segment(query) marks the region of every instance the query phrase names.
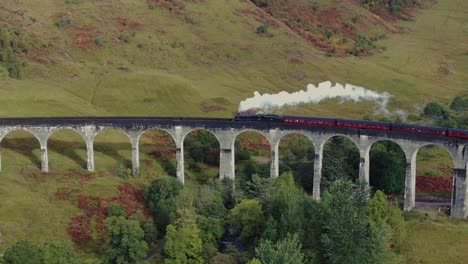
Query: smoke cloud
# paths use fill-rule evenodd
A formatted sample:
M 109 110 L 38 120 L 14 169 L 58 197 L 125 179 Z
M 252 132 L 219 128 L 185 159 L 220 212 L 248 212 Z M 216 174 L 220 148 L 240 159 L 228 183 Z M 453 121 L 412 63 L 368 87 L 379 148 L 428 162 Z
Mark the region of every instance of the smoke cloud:
M 376 105 L 376 112 L 379 113 L 388 114 L 387 104 L 391 96 L 389 93 L 385 92 L 381 93 L 358 86 L 350 84 L 345 84 L 344 86 L 338 83 L 334 85 L 329 81 L 321 82 L 317 87 L 312 84 L 309 84 L 306 89 L 290 93 L 283 91 L 276 94 L 261 94 L 257 91 L 254 92 L 254 96 L 240 102 L 239 109 L 239 113 L 251 109 L 261 109 L 267 111 L 276 108 L 280 108 L 284 106 L 292 106 L 300 104 L 316 104 L 327 99 L 340 98 L 342 102 L 347 101 L 359 102 L 362 101 L 375 101 Z

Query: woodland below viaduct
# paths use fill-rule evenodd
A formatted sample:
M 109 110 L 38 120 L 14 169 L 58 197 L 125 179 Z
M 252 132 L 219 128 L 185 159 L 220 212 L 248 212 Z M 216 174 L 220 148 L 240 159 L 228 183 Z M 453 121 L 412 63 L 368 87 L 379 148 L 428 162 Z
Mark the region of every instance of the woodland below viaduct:
M 122 130 L 130 140 L 132 148 L 132 172 L 136 177 L 139 173 L 139 141 L 142 134 L 146 131 L 154 129 L 164 130 L 172 136 L 176 146 L 177 178 L 184 183 L 184 137 L 194 130 L 202 129 L 209 131 L 218 139 L 220 146 L 220 167 L 219 172 L 221 178 L 235 178 L 234 145 L 236 137 L 241 133 L 247 131 L 255 131 L 262 134 L 269 141 L 271 148 L 271 167 L 270 174 L 273 179 L 279 176 L 279 163 L 278 146 L 282 137 L 292 133 L 304 135 L 314 144 L 315 154 L 313 178 L 313 195 L 314 199 L 320 199 L 320 185 L 324 143 L 329 139 L 336 136 L 348 137 L 357 147 L 360 154 L 359 177 L 369 183 L 369 153 L 372 146 L 376 141 L 389 140 L 399 145 L 405 154 L 407 160 L 404 201 L 404 210 L 411 210 L 415 205 L 416 181 L 416 158 L 418 150 L 422 147 L 428 145 L 434 145 L 443 147 L 449 152 L 454 163 L 454 169 L 451 217 L 463 219 L 468 217 L 468 189 L 467 185 L 468 149 L 468 141 L 454 138 L 384 131 L 363 130 L 347 128 L 292 125 L 290 124 L 247 121 L 233 121 L 229 119 L 194 118 L 125 117 L 91 117 L 89 118 L 14 118 L 0 119 L 0 141 L 9 133 L 18 130 L 24 130 L 30 132 L 39 141 L 41 150 L 41 167 L 43 172 L 48 172 L 48 153 L 47 143 L 50 136 L 57 131 L 64 129 L 74 130 L 82 136 L 86 144 L 87 152 L 87 167 L 88 171 L 94 171 L 94 149 L 93 142 L 98 133 L 107 129 L 115 129 Z

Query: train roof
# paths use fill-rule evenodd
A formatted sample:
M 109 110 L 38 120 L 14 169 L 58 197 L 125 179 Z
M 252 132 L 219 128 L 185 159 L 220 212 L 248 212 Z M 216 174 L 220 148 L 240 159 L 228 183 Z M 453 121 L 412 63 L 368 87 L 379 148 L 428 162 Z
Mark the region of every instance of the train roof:
M 446 127 L 428 126 L 421 125 L 415 124 L 410 124 L 396 123 L 392 123 L 392 126 L 401 127 L 413 128 L 428 129 L 435 129 L 433 130 L 440 129 L 447 129 Z
M 318 120 L 335 120 L 335 118 L 323 117 L 315 117 L 299 116 L 292 116 L 286 115 L 281 117 L 286 118 L 299 118 L 303 119 Z

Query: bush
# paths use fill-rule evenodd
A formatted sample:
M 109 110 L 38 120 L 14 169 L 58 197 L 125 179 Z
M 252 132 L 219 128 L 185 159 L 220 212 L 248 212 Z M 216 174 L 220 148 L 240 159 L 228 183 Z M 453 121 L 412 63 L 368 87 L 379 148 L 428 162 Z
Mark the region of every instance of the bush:
M 103 36 L 97 36 L 95 39 L 95 44 L 98 46 L 102 46 L 104 41 L 102 37 Z
M 175 197 L 179 194 L 183 187 L 181 183 L 174 178 L 170 177 L 162 177 L 153 181 L 152 181 L 150 186 L 145 190 L 145 200 L 149 210 L 153 216 L 153 218 L 157 220 L 158 231 L 162 234 L 165 234 L 167 224 L 170 224 L 174 217 L 175 209 Z
M 116 216 L 126 216 L 126 214 L 123 207 L 119 204 L 118 204 L 112 203 L 114 204 L 110 204 L 108 207 L 107 217 Z
M 9 30 L 0 27 L 0 79 L 5 79 L 5 68 L 8 72 L 8 76 L 12 78 L 18 79 L 22 79 L 24 74 L 24 69 L 25 63 L 20 62 L 17 54 L 27 51 L 27 49 L 23 43 L 18 40 L 20 33 L 16 34 L 11 34 Z
M 32 243 L 33 242 L 21 240 L 11 247 L 6 250 L 4 254 L 3 259 L 6 264 L 22 264 L 26 263 L 33 264 L 43 264 L 44 258 L 40 248 Z
M 258 26 L 256 30 L 257 34 L 264 34 L 268 33 L 269 26 L 265 24 L 260 24 L 262 25 Z
M 468 98 L 463 98 L 459 96 L 458 96 L 456 97 L 455 97 L 450 106 L 450 110 L 451 109 L 455 111 L 463 111 L 468 110 Z
M 125 43 L 129 43 L 131 40 L 131 36 L 127 34 L 124 34 L 119 36 L 119 40 L 123 41 Z
M 72 22 L 72 18 L 68 17 L 63 17 L 58 21 L 56 22 L 56 26 L 61 29 L 62 28 L 66 26 L 71 24 Z
M 444 109 L 439 103 L 435 102 L 431 102 L 427 104 L 424 109 L 424 115 L 430 117 L 441 117 L 447 114 L 447 113 Z

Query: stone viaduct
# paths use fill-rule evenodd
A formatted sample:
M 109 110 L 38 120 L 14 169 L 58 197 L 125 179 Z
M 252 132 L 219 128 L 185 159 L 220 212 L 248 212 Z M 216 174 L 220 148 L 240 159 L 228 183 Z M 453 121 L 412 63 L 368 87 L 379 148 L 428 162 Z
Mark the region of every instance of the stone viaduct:
M 168 132 L 174 140 L 176 146 L 177 178 L 184 183 L 184 137 L 194 130 L 202 129 L 209 131 L 218 139 L 220 146 L 220 167 L 219 172 L 221 178 L 235 178 L 234 145 L 236 137 L 241 133 L 247 131 L 255 131 L 263 135 L 269 141 L 271 148 L 271 178 L 279 177 L 279 161 L 278 148 L 281 138 L 288 134 L 297 133 L 305 136 L 314 144 L 315 154 L 313 178 L 313 195 L 314 199 L 320 199 L 320 188 L 323 148 L 326 141 L 335 136 L 341 136 L 349 138 L 357 147 L 360 153 L 359 178 L 369 182 L 369 153 L 372 146 L 376 141 L 389 140 L 394 142 L 400 146 L 405 154 L 407 159 L 404 201 L 404 210 L 411 210 L 415 205 L 416 179 L 416 157 L 419 149 L 424 146 L 431 145 L 441 146 L 449 152 L 454 163 L 454 169 L 451 217 L 463 219 L 468 217 L 468 190 L 467 186 L 468 146 L 468 140 L 462 140 L 454 138 L 387 131 L 362 130 L 349 128 L 308 126 L 258 121 L 234 121 L 230 119 L 198 118 L 125 117 L 90 117 L 88 118 L 14 118 L 0 119 L 0 142 L 8 134 L 13 131 L 22 130 L 28 131 L 39 141 L 41 150 L 41 166 L 44 173 L 48 172 L 48 162 L 47 143 L 49 138 L 53 133 L 63 129 L 67 129 L 75 131 L 83 137 L 87 148 L 87 167 L 88 171 L 94 171 L 94 156 L 93 141 L 98 133 L 107 129 L 115 129 L 122 130 L 129 138 L 132 148 L 132 172 L 136 177 L 139 173 L 139 141 L 142 134 L 147 130 L 158 129 Z

